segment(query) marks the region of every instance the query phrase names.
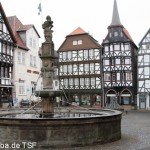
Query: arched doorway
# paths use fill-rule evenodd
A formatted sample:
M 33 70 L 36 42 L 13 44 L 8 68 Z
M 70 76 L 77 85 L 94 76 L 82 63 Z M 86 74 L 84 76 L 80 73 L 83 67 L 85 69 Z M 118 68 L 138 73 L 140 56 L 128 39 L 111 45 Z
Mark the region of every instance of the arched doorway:
M 115 98 L 116 96 L 117 98 L 117 92 L 114 90 L 110 90 L 106 92 L 105 97 L 105 105 L 108 106 L 110 104 L 111 100 Z
M 131 91 L 127 89 L 125 89 L 120 93 L 121 101 L 121 105 L 131 105 L 133 102 L 133 97 Z

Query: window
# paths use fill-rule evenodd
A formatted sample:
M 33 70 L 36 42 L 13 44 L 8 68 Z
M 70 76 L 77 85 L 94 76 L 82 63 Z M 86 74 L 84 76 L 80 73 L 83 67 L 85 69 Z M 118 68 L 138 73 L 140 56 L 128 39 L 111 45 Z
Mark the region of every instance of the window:
M 1 77 L 4 77 L 4 67 L 1 67 Z
M 8 68 L 5 67 L 5 77 L 8 78 L 9 77 L 8 72 Z
M 128 81 L 132 80 L 132 76 L 131 72 L 127 72 L 126 75 L 126 80 L 130 80 Z
M 104 80 L 106 81 L 110 81 L 110 73 L 104 73 Z
M 72 73 L 72 65 L 68 65 L 68 73 Z
M 64 65 L 63 68 L 64 73 L 67 73 L 67 65 Z
M 110 32 L 109 35 L 110 39 L 112 36 L 112 34 Z
M 36 67 L 36 57 L 34 55 L 33 60 L 33 66 Z
M 108 53 L 109 51 L 109 46 L 105 46 L 105 53 Z
M 5 24 L 3 24 L 3 31 L 4 33 L 8 33 L 7 29 Z
M 4 23 L 0 22 L 0 31 L 3 31 L 3 24 Z
M 0 54 L 2 51 L 2 43 L 0 41 Z
M 64 85 L 67 86 L 68 84 L 68 79 L 64 79 Z
M 32 38 L 30 38 L 29 41 L 29 46 L 32 47 Z
M 120 81 L 120 73 L 117 73 L 117 81 Z
M 75 85 L 79 85 L 79 79 L 77 78 L 75 78 Z
M 77 45 L 77 41 L 73 41 L 73 45 Z
M 112 73 L 112 81 L 115 81 L 116 79 L 116 74 L 114 73 Z
M 146 49 L 150 49 L 150 43 L 147 43 L 146 45 Z
M 65 61 L 66 57 L 66 52 L 63 52 L 63 58 Z
M 95 85 L 95 78 L 91 78 L 91 85 Z
M 114 45 L 114 50 L 120 50 L 120 46 L 121 45 L 118 44 Z
M 24 80 L 20 80 L 19 83 L 19 93 L 20 95 L 24 95 L 25 93 L 25 81 Z
M 94 52 L 91 48 L 91 50 L 89 50 L 89 56 L 91 59 L 94 55 Z
M 72 59 L 72 55 L 71 51 L 68 51 L 68 59 Z
M 81 45 L 82 44 L 82 40 L 78 40 L 78 45 Z
M 85 64 L 84 68 L 85 70 L 85 72 L 89 72 L 89 64 Z
M 85 85 L 89 85 L 89 78 L 85 78 Z
M 131 64 L 131 59 L 129 58 L 125 58 L 125 64 Z
M 36 48 L 36 40 L 31 37 L 29 39 L 29 46 L 33 48 Z
M 130 45 L 129 44 L 125 44 L 124 47 L 125 51 L 129 51 L 130 49 Z
M 84 85 L 84 78 L 80 78 L 80 85 Z
M 82 40 L 75 40 L 74 42 L 73 40 L 73 45 L 81 45 L 82 44 Z
M 84 58 L 88 58 L 88 50 L 84 50 Z
M 36 48 L 36 41 L 37 40 L 33 39 L 33 48 Z
M 144 67 L 144 71 L 145 77 L 148 76 L 146 77 L 150 76 L 150 71 L 149 67 Z
M 94 73 L 94 63 L 91 63 L 90 66 L 90 72 L 93 73 Z
M 5 53 L 6 53 L 6 48 L 7 48 L 5 44 L 2 44 L 2 52 Z
M 21 64 L 25 64 L 25 53 L 23 52 L 18 52 L 18 63 Z
M 109 65 L 109 60 L 104 60 L 104 65 Z
M 58 86 L 58 81 L 55 81 L 55 86 Z
M 73 83 L 73 78 L 70 78 L 69 80 L 69 84 L 71 85 L 75 85 Z
M 116 61 L 116 65 L 120 65 L 120 58 L 117 58 Z
M 35 67 L 36 67 L 36 56 L 30 55 L 30 66 Z
M 144 65 L 149 65 L 150 63 L 150 55 L 144 55 Z
M 115 37 L 118 36 L 118 32 L 114 32 L 114 35 Z
M 33 66 L 33 57 L 34 56 L 30 55 L 30 66 Z

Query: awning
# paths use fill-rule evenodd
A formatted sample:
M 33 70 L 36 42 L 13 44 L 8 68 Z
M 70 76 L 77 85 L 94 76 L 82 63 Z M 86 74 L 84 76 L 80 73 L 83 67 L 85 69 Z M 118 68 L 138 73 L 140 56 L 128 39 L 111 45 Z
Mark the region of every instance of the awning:
M 107 94 L 108 97 L 116 97 L 116 94 Z
M 120 96 L 126 97 L 130 97 L 132 95 L 130 94 L 123 94 Z

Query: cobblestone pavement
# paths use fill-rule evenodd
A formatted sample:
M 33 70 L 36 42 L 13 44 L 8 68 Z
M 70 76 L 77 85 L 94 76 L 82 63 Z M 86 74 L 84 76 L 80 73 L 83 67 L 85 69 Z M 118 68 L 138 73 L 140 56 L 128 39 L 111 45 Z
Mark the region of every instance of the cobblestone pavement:
M 150 111 L 140 111 L 132 110 L 127 113 L 129 114 L 123 114 L 122 119 L 121 128 L 122 132 L 122 136 L 121 140 L 114 142 L 102 145 L 99 145 L 87 147 L 69 148 L 63 150 L 150 150 Z

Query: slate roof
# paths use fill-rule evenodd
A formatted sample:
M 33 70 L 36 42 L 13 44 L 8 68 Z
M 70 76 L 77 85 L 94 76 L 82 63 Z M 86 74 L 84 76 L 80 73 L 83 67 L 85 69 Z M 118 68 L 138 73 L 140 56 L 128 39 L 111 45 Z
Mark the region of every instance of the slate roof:
M 114 0 L 113 12 L 112 17 L 112 21 L 110 25 L 110 26 L 117 25 L 122 25 L 120 21 L 120 17 L 119 16 L 117 4 L 116 0 Z

